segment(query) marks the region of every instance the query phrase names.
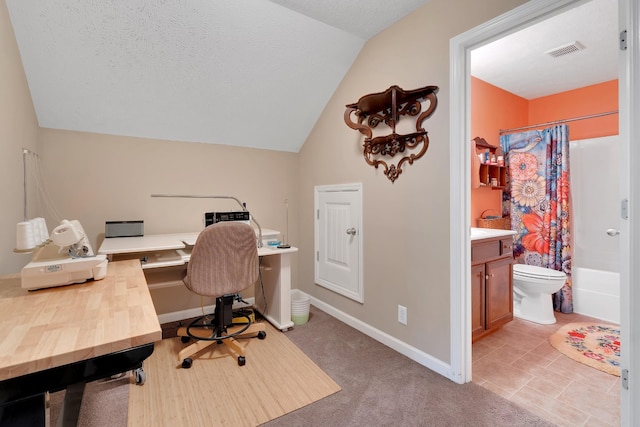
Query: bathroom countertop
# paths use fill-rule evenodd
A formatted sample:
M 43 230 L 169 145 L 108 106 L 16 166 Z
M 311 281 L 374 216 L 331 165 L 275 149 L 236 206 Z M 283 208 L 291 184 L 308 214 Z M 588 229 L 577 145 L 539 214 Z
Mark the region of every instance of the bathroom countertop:
M 482 228 L 481 228 L 470 227 L 470 237 L 471 241 L 473 241 L 491 238 L 507 236 L 512 236 L 516 234 L 516 232 L 512 230 Z

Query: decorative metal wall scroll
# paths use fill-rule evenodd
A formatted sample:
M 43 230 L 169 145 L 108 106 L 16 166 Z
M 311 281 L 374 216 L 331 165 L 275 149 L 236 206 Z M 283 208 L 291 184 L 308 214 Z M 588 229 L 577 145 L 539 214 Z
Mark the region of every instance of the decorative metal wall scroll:
M 402 166 L 404 162 L 412 163 L 423 156 L 427 150 L 429 143 L 427 132 L 422 126 L 423 121 L 431 117 L 437 107 L 437 99 L 436 95 L 439 89 L 437 86 L 428 86 L 413 90 L 406 91 L 395 85 L 383 92 L 370 94 L 361 97 L 357 103 L 348 104 L 344 116 L 345 123 L 351 128 L 357 130 L 365 136 L 364 143 L 364 157 L 367 163 L 377 168 L 380 164 L 384 166 L 384 173 L 393 183 L 402 172 Z M 402 116 L 416 116 L 416 132 L 403 135 L 396 133 L 396 125 Z M 391 134 L 373 137 L 373 131 L 382 121 L 391 129 Z M 406 151 L 406 155 L 400 159 L 397 165 L 386 163 L 385 156 L 390 158 Z M 428 108 L 422 112 L 422 102 L 429 101 Z M 350 119 L 353 112 L 357 118 L 357 124 Z

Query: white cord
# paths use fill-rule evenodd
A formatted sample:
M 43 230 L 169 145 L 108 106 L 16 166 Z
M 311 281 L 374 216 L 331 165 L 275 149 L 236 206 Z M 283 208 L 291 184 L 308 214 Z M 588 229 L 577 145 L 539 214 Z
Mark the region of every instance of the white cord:
M 32 174 L 36 184 L 36 188 L 44 205 L 43 207 L 46 212 L 50 213 L 56 222 L 60 222 L 63 218 L 56 207 L 55 203 L 48 190 L 42 174 L 42 170 L 39 156 L 35 153 L 29 152 L 34 160 L 33 163 L 33 169 Z

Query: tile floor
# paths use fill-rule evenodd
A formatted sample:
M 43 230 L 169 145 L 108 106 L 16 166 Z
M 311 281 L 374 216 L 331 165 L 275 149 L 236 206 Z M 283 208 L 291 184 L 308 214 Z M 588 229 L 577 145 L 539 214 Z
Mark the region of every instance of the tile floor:
M 555 313 L 557 321 L 555 325 L 540 325 L 515 318 L 501 329 L 473 344 L 473 364 L 472 368 L 473 382 L 482 386 L 518 404 L 543 418 L 560 426 L 620 426 L 620 378 L 600 371 L 575 361 L 559 352 L 549 344 L 548 337 L 563 325 L 573 322 L 586 322 L 599 320 L 578 314 Z

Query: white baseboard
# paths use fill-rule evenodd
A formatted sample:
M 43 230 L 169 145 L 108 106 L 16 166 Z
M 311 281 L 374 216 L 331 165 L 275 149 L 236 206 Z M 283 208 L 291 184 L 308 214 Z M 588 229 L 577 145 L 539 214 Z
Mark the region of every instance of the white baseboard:
M 178 311 L 168 313 L 158 314 L 158 320 L 160 324 L 168 323 L 196 317 L 202 316 L 203 308 L 201 307 L 194 308 Z M 254 301 L 254 298 L 246 298 L 247 305 L 240 302 L 234 302 L 233 307 L 235 309 L 247 306 L 253 305 Z M 213 313 L 216 305 L 209 305 L 204 307 L 205 313 Z
M 433 371 L 455 382 L 453 378 L 453 372 L 450 365 L 408 344 L 353 317 L 309 295 L 310 303 L 319 309 L 370 337 L 383 344 L 406 356 L 412 360 Z

